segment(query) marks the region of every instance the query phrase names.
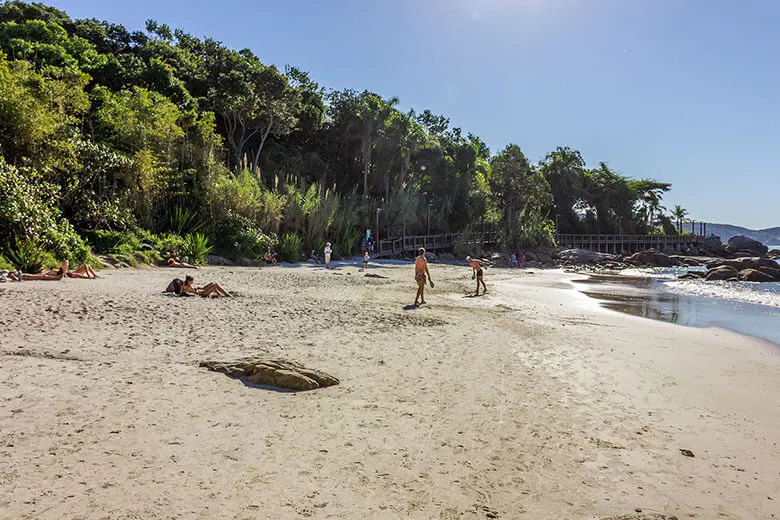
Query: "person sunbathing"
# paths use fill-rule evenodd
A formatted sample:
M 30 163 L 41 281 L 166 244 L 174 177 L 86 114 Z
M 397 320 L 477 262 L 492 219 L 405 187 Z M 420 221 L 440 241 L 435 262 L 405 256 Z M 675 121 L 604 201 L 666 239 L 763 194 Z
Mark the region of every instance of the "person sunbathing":
M 213 295 L 219 297 L 230 297 L 231 295 L 216 283 L 212 282 L 201 288 L 194 288 L 194 278 L 191 276 L 186 276 L 183 282 L 179 279 L 174 279 L 168 286 L 165 292 L 171 293 L 171 292 L 181 296 L 191 296 L 198 295 L 204 297 L 208 297 Z
M 268 264 L 276 265 L 278 262 L 274 255 L 272 255 L 269 249 L 264 255 L 264 261 Z
M 66 275 L 70 278 L 93 279 L 100 278 L 91 266 L 87 264 L 83 265 L 83 266 L 71 271 L 67 271 Z
M 8 276 L 11 280 L 18 281 L 24 280 L 25 281 L 34 281 L 38 280 L 45 281 L 60 281 L 68 272 L 69 261 L 65 260 L 57 271 L 51 271 L 32 274 L 25 273 L 21 273 L 21 280 L 19 280 L 19 272 L 10 272 Z
M 188 263 L 184 261 L 180 261 L 174 256 L 170 256 L 166 262 L 166 266 L 176 268 L 184 268 L 199 269 L 199 266 Z

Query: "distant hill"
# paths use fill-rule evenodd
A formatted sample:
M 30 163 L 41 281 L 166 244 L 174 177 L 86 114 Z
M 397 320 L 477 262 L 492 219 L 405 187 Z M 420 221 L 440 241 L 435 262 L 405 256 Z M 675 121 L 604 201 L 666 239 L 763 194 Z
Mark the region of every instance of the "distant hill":
M 780 247 L 780 227 L 775 227 L 758 230 L 754 230 L 732 225 L 725 224 L 707 223 L 707 234 L 712 233 L 720 237 L 724 243 L 730 238 L 737 235 L 744 235 L 755 240 L 757 240 L 767 245 L 774 245 Z

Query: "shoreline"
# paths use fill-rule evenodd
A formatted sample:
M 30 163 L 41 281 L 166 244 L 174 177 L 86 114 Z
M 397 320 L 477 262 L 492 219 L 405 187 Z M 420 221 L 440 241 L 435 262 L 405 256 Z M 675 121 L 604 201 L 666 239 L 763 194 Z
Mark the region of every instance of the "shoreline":
M 404 311 L 415 295 L 410 266 L 370 267 L 383 278 L 366 277 L 351 266 L 330 272 L 319 266 L 272 269 L 208 267 L 194 273 L 197 282 L 216 281 L 239 296 L 231 299 L 168 298 L 158 294 L 170 279 L 193 271 L 172 269 L 104 271 L 104 279 L 0 285 L 0 296 L 15 319 L 0 324 L 0 364 L 9 375 L 0 385 L 0 516 L 16 518 L 137 517 L 234 518 L 488 518 L 604 518 L 642 511 L 684 517 L 768 518 L 780 496 L 776 475 L 780 459 L 773 441 L 780 428 L 780 354 L 769 344 L 725 330 L 687 328 L 596 309 L 569 282 L 577 276 L 558 271 L 489 269 L 487 297 L 467 297 L 473 288 L 467 268 L 431 265 L 436 290 L 425 291 L 429 305 Z M 256 355 L 293 360 L 332 373 L 342 381 L 338 386 L 302 393 L 268 392 L 196 367 L 200 359 L 233 359 Z

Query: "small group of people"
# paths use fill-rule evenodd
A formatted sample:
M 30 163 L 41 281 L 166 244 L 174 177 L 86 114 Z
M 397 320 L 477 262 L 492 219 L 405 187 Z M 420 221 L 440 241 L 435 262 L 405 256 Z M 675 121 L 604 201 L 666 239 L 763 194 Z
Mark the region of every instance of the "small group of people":
M 517 252 L 513 251 L 510 256 L 510 263 L 511 267 L 520 267 L 524 266 L 526 260 L 524 252 L 521 251 Z
M 61 280 L 65 277 L 79 279 L 97 279 L 99 277 L 91 266 L 87 264 L 73 270 L 69 270 L 69 263 L 67 259 L 61 263 L 60 269 L 34 273 L 24 273 L 20 270 L 0 270 L 0 283 L 6 282 L 37 281 L 57 281 Z
M 419 248 L 417 257 L 415 259 L 415 280 L 418 286 L 414 304 L 416 306 L 425 304 L 424 292 L 426 284 L 430 284 L 431 288 L 435 288 L 430 276 L 429 270 L 424 248 Z M 484 280 L 484 272 L 492 263 L 483 259 L 477 259 L 467 256 L 466 261 L 469 266 L 472 270 L 472 279 L 476 281 L 476 296 L 479 296 L 480 284 L 483 290 L 483 294 L 487 292 L 486 286 Z
M 170 251 L 166 252 L 166 259 L 165 264 L 167 267 L 182 268 L 198 269 L 200 267 L 197 265 L 189 263 L 189 259 L 186 255 L 180 259 L 175 251 Z
M 208 297 L 212 296 L 219 297 L 228 297 L 232 296 L 218 284 L 214 282 L 209 283 L 201 288 L 194 287 L 194 277 L 187 275 L 184 280 L 176 278 L 169 283 L 164 293 L 173 294 L 177 296 L 197 296 Z

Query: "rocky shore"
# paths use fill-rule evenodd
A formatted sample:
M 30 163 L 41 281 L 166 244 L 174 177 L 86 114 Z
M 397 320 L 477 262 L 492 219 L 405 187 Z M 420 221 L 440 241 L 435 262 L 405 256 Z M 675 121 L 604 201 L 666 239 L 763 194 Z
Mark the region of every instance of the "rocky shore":
M 780 257 L 780 249 L 772 249 L 752 239 L 742 236 L 735 236 L 723 245 L 718 237 L 708 238 L 701 247 L 680 251 L 663 251 L 651 249 L 634 253 L 630 255 L 610 254 L 578 249 L 534 251 L 526 253 L 528 267 L 561 267 L 570 271 L 615 271 L 637 267 L 654 268 L 693 267 L 706 267 L 706 270 L 692 270 L 680 277 L 684 279 L 694 279 L 760 282 L 780 282 L 780 266 L 777 261 Z

